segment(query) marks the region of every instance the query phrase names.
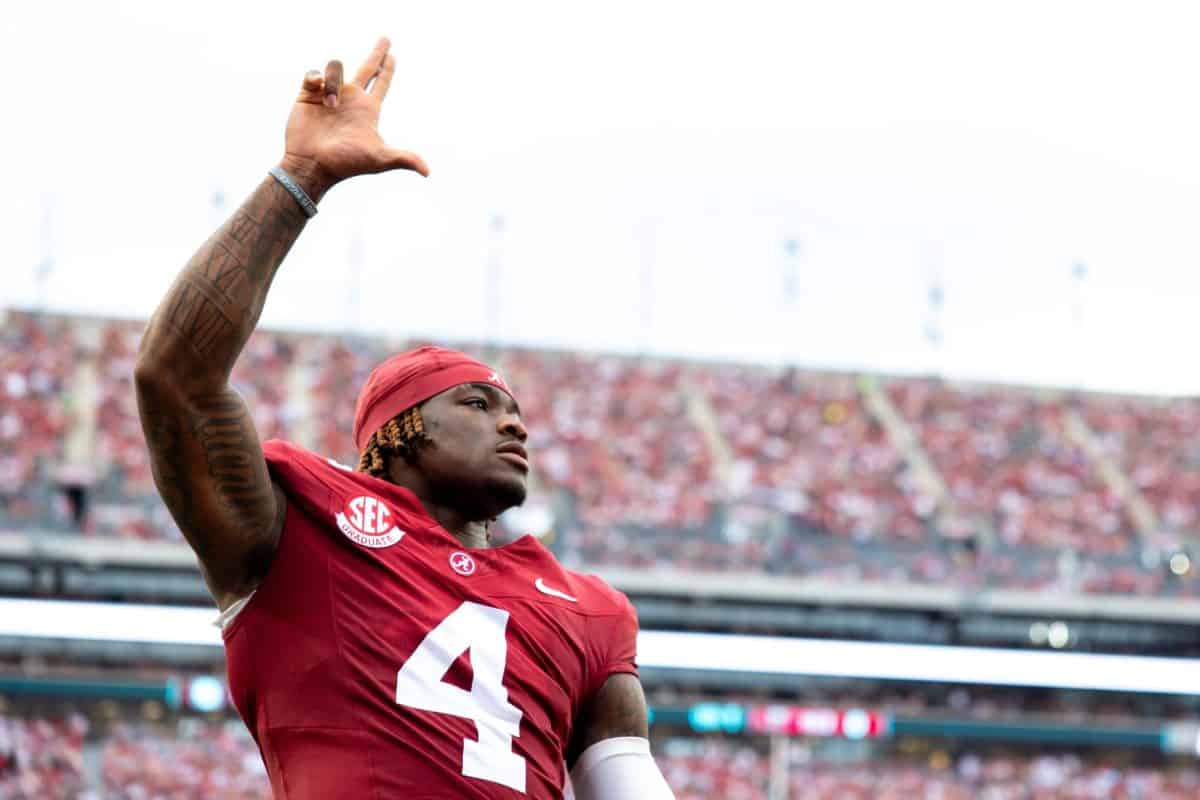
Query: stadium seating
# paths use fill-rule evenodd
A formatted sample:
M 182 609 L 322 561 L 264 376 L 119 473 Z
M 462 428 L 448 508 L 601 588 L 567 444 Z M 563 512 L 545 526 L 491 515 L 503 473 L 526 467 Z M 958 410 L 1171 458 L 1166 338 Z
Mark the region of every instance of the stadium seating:
M 1085 761 L 1074 755 L 1016 754 L 980 756 L 969 752 L 955 759 L 938 751 L 925 762 L 876 759 L 843 763 L 814 761 L 790 764 L 788 773 L 791 800 L 904 800 L 915 797 L 960 800 L 987 798 L 998 800 L 1092 800 L 1096 798 L 1152 798 L 1172 800 L 1194 797 L 1200 788 L 1200 771 L 1193 768 L 1157 769 L 1107 763 L 1103 758 Z
M 731 501 L 771 507 L 790 515 L 799 528 L 862 540 L 889 537 L 921 542 L 926 539 L 928 508 L 922 508 L 924 498 L 908 483 L 904 460 L 879 423 L 865 408 L 853 377 L 721 365 L 695 369 L 697 381 L 714 407 L 721 435 L 732 451 Z
M 287 429 L 279 431 L 276 438 L 306 438 L 304 443 L 321 454 L 352 466 L 358 464 L 352 436 L 354 400 L 372 368 L 390 354 L 379 341 L 338 339 L 330 337 L 309 337 L 299 345 L 298 361 L 303 370 L 299 382 L 308 404 L 307 419 L 313 422 L 313 431 L 306 437 L 293 437 Z
M 189 720 L 171 730 L 143 724 L 115 724 L 105 737 L 100 750 L 101 775 L 105 798 L 188 798 L 220 800 L 266 800 L 270 795 L 263 764 L 257 748 L 239 721 L 219 724 Z
M 749 743 L 720 739 L 672 738 L 656 742 L 655 757 L 664 776 L 674 792 L 677 800 L 710 800 L 714 798 L 726 798 L 730 800 L 768 800 L 769 762 L 762 752 Z
M 47 800 L 172 798 L 179 800 L 266 800 L 270 795 L 258 750 L 240 723 L 186 719 L 167 724 L 121 719 L 92 726 L 80 715 L 22 717 L 0 714 L 0 800 Z M 1200 795 L 1200 768 L 1168 764 L 1133 764 L 1098 752 L 1086 755 L 1040 751 L 1035 748 L 948 752 L 937 748 L 910 752 L 794 739 L 784 744 L 778 774 L 791 800 L 898 799 L 933 797 L 949 800 L 985 798 L 1092 800 L 1096 798 L 1154 798 L 1180 800 Z M 767 740 L 759 738 L 704 737 L 674 733 L 655 737 L 654 755 L 679 800 L 766 800 L 772 778 L 772 764 Z
M 1110 487 L 1105 486 L 1081 448 L 1068 439 L 1064 426 L 1065 398 L 1047 398 L 1031 391 L 956 387 L 929 380 L 910 379 L 889 381 L 889 391 L 895 405 L 918 431 L 920 442 L 946 480 L 957 511 L 978 528 L 994 533 L 1004 544 L 1037 548 L 1067 548 L 1079 552 L 1111 553 L 1124 551 L 1131 545 L 1131 523 L 1123 514 L 1122 503 Z
M 568 564 L 767 572 L 853 581 L 952 582 L 964 586 L 1146 595 L 1200 595 L 1190 567 L 1172 572 L 1163 564 L 1170 554 L 1186 548 L 1200 525 L 1200 460 L 1192 443 L 1200 426 L 1200 402 L 1115 397 L 996 386 L 959 385 L 926 378 L 862 377 L 799 370 L 510 348 L 471 348 L 499 366 L 521 399 L 534 461 L 536 495 L 553 517 L 560 554 Z M 130 380 L 142 323 L 9 311 L 4 331 L 0 427 L 0 526 L 37 527 L 134 538 L 180 537 L 154 490 Z M 374 364 L 404 345 L 371 338 L 260 331 L 251 338 L 231 380 L 248 403 L 263 438 L 289 438 L 346 464 L 357 460 L 350 436 L 354 395 Z
M 0 800 L 22 800 L 37 798 L 52 800 L 66 800 L 80 797 L 84 784 L 83 751 L 88 722 L 78 715 L 55 719 L 8 717 L 0 714 Z
M 805 743 L 792 743 L 785 763 L 788 800 L 908 800 L 912 798 L 937 798 L 941 800 L 1051 800 L 1094 800 L 1098 798 L 1150 798 L 1176 800 L 1195 797 L 1200 790 L 1200 770 L 1193 767 L 1157 768 L 1114 763 L 1101 756 L 1085 760 L 1074 754 L 1040 754 L 1033 751 L 977 754 L 969 751 L 955 756 L 936 750 L 923 759 L 904 758 L 877 753 L 868 759 L 851 755 L 833 759 Z M 739 740 L 719 739 L 670 738 L 656 743 L 656 759 L 679 800 L 767 800 L 771 766 L 764 750 Z
M 69 319 L 53 319 L 13 313 L 0 330 L 0 461 L 0 524 L 17 527 L 35 524 L 63 523 L 60 507 L 56 509 L 50 489 L 55 482 L 54 468 L 62 461 L 65 441 L 70 424 L 72 374 L 79 360 L 72 334 L 73 322 Z
M 1200 402 L 1191 398 L 1173 400 L 1095 395 L 1081 397 L 1082 412 L 1091 429 L 1096 432 L 1106 454 L 1111 457 L 1136 488 L 1149 502 L 1155 513 L 1164 544 L 1174 544 L 1184 535 L 1194 535 L 1200 528 Z

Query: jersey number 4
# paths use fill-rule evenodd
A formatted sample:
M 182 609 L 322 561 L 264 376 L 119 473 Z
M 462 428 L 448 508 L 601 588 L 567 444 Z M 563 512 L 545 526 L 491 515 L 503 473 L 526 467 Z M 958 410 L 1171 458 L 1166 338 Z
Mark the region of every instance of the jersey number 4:
M 509 616 L 507 611 L 468 601 L 444 618 L 422 641 L 398 672 L 395 700 L 399 705 L 466 718 L 475 722 L 478 740 L 464 739 L 462 775 L 495 782 L 524 793 L 526 785 L 526 760 L 512 751 L 513 737 L 518 736 L 522 712 L 508 701 L 508 693 L 502 684 L 507 654 L 505 631 Z M 470 692 L 442 681 L 448 669 L 468 648 L 474 675 Z

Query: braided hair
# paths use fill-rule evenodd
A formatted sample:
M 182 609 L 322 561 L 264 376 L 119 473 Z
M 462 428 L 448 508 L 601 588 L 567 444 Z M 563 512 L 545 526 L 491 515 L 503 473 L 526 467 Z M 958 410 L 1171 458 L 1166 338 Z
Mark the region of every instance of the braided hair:
M 372 435 L 359 459 L 357 470 L 377 478 L 386 479 L 387 465 L 386 456 L 399 456 L 410 462 L 415 459 L 417 452 L 430 445 L 432 441 L 425 432 L 423 419 L 418 407 L 414 406 L 391 419 Z M 489 543 L 492 537 L 491 527 L 495 520 L 491 519 L 485 522 L 485 536 Z
M 413 406 L 387 422 L 371 436 L 359 459 L 357 470 L 377 478 L 386 479 L 387 467 L 387 456 L 399 456 L 410 462 L 414 460 L 418 451 L 429 445 L 431 441 L 425 432 L 424 422 L 418 407 Z

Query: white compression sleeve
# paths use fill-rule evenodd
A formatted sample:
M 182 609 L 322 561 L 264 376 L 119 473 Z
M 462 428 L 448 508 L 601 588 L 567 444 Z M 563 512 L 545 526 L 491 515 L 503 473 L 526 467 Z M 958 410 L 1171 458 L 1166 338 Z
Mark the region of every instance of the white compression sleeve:
M 674 796 L 651 755 L 648 740 L 640 737 L 616 737 L 597 742 L 584 750 L 571 772 L 571 782 L 577 800 L 674 800 Z

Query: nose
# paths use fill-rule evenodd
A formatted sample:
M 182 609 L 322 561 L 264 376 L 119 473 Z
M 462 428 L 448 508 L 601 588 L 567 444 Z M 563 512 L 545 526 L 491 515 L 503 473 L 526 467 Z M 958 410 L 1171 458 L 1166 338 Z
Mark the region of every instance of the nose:
M 518 439 L 522 444 L 528 439 L 528 432 L 519 416 L 512 414 L 505 414 L 500 420 L 498 428 L 501 434 Z

